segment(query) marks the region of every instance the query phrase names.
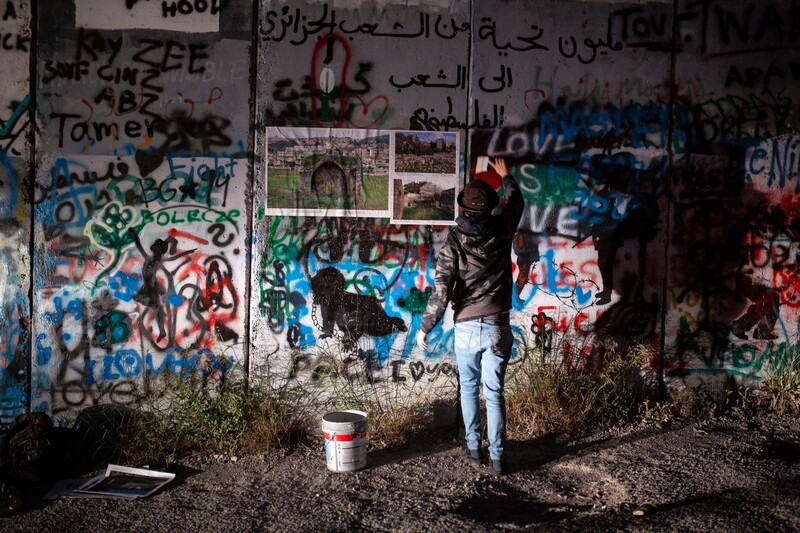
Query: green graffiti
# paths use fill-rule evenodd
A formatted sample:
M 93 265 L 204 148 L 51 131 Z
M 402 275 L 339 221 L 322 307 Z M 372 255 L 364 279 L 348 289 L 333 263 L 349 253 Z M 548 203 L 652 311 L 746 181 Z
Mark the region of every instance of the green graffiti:
M 417 315 L 423 313 L 425 310 L 432 291 L 432 287 L 427 287 L 423 292 L 415 288 L 411 289 L 410 294 L 398 300 L 398 305 L 406 309 L 413 315 Z
M 285 298 L 286 280 L 286 265 L 292 266 L 297 258 L 302 242 L 303 234 L 298 228 L 299 224 L 297 217 L 284 217 L 276 216 L 271 218 L 265 252 L 260 259 L 258 280 L 259 296 L 259 312 L 262 317 L 268 316 L 277 323 L 282 323 L 286 315 L 284 307 L 288 308 L 290 302 Z
M 778 373 L 791 368 L 796 358 L 797 347 L 789 342 L 774 343 L 770 341 L 763 349 L 752 343 L 735 344 L 729 340 L 728 332 L 729 328 L 723 323 L 714 323 L 692 331 L 686 318 L 681 316 L 673 358 L 674 368 L 667 372 L 667 376 L 676 377 L 691 375 L 701 375 L 722 374 L 759 380 L 763 378 L 765 373 Z M 703 364 L 697 368 L 685 368 L 686 356 L 693 357 Z
M 574 199 L 578 177 L 575 168 L 561 166 L 525 164 L 514 169 L 527 205 L 545 206 L 554 204 L 559 205 L 571 204 Z
M 262 265 L 271 264 L 275 259 L 286 264 L 296 260 L 302 243 L 302 233 L 298 230 L 299 223 L 297 217 L 281 217 L 277 216 L 272 218 L 268 235 L 267 246 L 268 253 L 262 258 Z M 288 227 L 281 227 L 286 225 L 288 221 Z
M 84 233 L 95 246 L 109 252 L 112 257 L 112 262 L 101 271 L 96 278 L 95 288 L 105 285 L 104 277 L 115 269 L 124 250 L 133 245 L 133 239 L 128 230 L 132 226 L 138 234 L 149 221 L 143 220 L 134 226 L 130 223 L 135 219 L 134 210 L 129 207 L 123 207 L 119 202 L 111 202 L 100 213 L 95 215 L 92 220 L 84 229 Z
M 94 324 L 95 332 L 94 340 L 96 345 L 109 348 L 114 344 L 121 344 L 127 342 L 130 335 L 132 322 L 129 316 L 121 311 L 113 310 L 97 319 Z
M 230 223 L 235 226 L 239 224 L 237 220 L 241 213 L 238 209 L 231 209 L 226 211 L 203 207 L 191 209 L 185 209 L 189 206 L 182 206 L 178 208 L 166 208 L 163 210 L 152 212 L 146 209 L 141 209 L 141 215 L 145 223 L 154 222 L 158 225 L 164 227 L 168 226 L 172 227 L 178 224 L 201 222 L 211 224 Z

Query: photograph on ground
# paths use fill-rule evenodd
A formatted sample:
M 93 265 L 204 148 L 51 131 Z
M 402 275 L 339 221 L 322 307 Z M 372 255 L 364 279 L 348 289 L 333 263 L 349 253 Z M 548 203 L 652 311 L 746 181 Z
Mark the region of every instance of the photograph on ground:
M 457 169 L 457 158 L 458 134 L 445 132 L 395 132 L 394 171 L 398 173 L 433 174 L 455 174 Z
M 309 216 L 336 216 L 389 217 L 389 158 L 390 136 L 388 131 L 314 128 L 269 127 L 266 131 L 266 215 Z
M 175 473 L 152 470 L 145 468 L 135 468 L 118 465 L 109 464 L 104 475 L 93 478 L 69 495 L 77 497 L 84 496 L 127 498 L 134 498 L 145 497 L 152 494 L 175 478 Z

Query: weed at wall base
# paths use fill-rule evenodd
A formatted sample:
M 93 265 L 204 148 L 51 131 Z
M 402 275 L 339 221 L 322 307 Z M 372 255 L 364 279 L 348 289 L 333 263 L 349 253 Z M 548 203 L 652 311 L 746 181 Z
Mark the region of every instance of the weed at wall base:
M 517 363 L 507 381 L 507 415 L 510 435 L 519 438 L 527 438 L 547 432 L 558 431 L 574 432 L 584 430 L 599 424 L 615 423 L 630 420 L 636 412 L 637 405 L 647 396 L 647 387 L 642 375 L 642 366 L 647 359 L 650 350 L 644 345 L 633 345 L 623 353 L 611 345 L 604 345 L 602 367 L 595 369 L 588 366 L 571 364 L 553 352 L 543 353 L 539 348 L 528 351 L 521 362 Z
M 766 401 L 771 409 L 780 414 L 800 412 L 800 346 L 795 345 L 788 353 L 784 354 L 780 361 L 772 361 L 771 367 L 762 384 L 761 390 Z
M 150 385 L 143 399 L 134 407 L 101 406 L 81 413 L 76 422 L 94 462 L 112 461 L 127 464 L 161 464 L 171 462 L 185 456 L 198 454 L 210 456 L 220 454 L 230 456 L 245 452 L 259 452 L 303 441 L 306 437 L 306 429 L 310 415 L 310 397 L 303 392 L 275 383 L 268 379 L 234 380 L 211 382 L 191 378 L 166 381 L 156 386 Z

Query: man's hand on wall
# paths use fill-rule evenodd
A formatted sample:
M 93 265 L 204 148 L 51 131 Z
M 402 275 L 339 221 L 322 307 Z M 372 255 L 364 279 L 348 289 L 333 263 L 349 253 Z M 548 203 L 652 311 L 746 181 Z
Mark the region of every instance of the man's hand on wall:
M 502 158 L 495 158 L 494 161 L 489 160 L 489 164 L 495 171 L 501 177 L 505 177 L 509 173 L 506 161 Z

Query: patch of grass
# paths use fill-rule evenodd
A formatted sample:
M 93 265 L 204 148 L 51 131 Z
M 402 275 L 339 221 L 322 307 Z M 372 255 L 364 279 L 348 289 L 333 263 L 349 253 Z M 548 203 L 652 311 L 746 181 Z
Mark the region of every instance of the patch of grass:
M 454 212 L 445 208 L 433 207 L 408 207 L 403 210 L 402 219 L 405 220 L 432 220 L 451 221 L 454 217 Z
M 576 365 L 558 356 L 556 352 L 544 353 L 538 348 L 527 351 L 522 361 L 515 364 L 507 379 L 507 390 L 506 397 L 509 432 L 519 438 L 527 438 L 549 432 L 575 432 L 585 430 L 597 425 L 617 423 L 630 420 L 637 413 L 637 406 L 644 396 L 641 368 L 649 353 L 648 347 L 636 345 L 621 353 L 613 345 L 605 345 L 603 349 L 603 362 L 597 369 L 584 365 Z
M 655 421 L 663 423 L 670 422 L 675 419 L 707 419 L 733 412 L 734 404 L 730 401 L 733 396 L 723 391 L 714 391 L 704 387 L 697 388 L 681 387 L 671 391 L 668 397 L 660 401 L 654 401 L 646 398 L 639 407 L 638 415 L 641 420 L 648 421 Z
M 376 395 L 364 397 L 358 397 L 354 396 L 347 399 L 341 399 L 335 403 L 338 409 L 353 409 L 366 412 L 368 423 L 368 440 L 369 448 L 374 450 L 403 445 L 411 441 L 416 436 L 433 428 L 433 413 L 430 403 L 422 399 L 409 399 L 405 401 L 390 400 Z
M 770 369 L 762 384 L 761 391 L 770 408 L 780 414 L 800 412 L 800 348 L 795 346 L 790 350 L 783 354 L 780 361 L 773 361 Z
M 215 383 L 205 383 L 201 380 L 172 378 L 149 390 L 140 403 L 133 407 L 99 406 L 96 410 L 83 410 L 76 423 L 95 462 L 114 461 L 129 464 L 161 463 L 196 454 L 220 454 L 231 456 L 241 453 L 255 453 L 285 446 L 305 440 L 310 414 L 310 399 L 299 391 L 285 386 L 276 386 L 265 380 L 228 380 Z
M 300 177 L 298 172 L 287 168 L 278 168 L 270 167 L 268 177 L 268 194 L 270 195 L 285 192 L 291 192 L 299 189 L 300 181 Z
M 759 385 L 744 385 L 731 376 L 722 382 L 708 383 L 692 387 L 679 384 L 671 386 L 667 398 L 659 402 L 645 400 L 640 407 L 639 417 L 644 420 L 656 420 L 660 422 L 667 422 L 673 419 L 689 419 L 702 420 L 726 416 L 750 421 L 762 416 L 773 414 L 780 415 L 793 415 L 800 412 L 800 348 L 791 347 L 773 360 L 766 376 Z
M 240 452 L 252 452 L 277 447 L 302 435 L 302 426 L 293 411 L 293 402 L 283 394 L 288 391 L 272 391 L 250 386 L 244 383 L 227 384 L 215 390 L 205 387 L 198 388 L 186 382 L 176 391 L 165 414 L 166 429 L 172 436 L 177 451 L 183 452 L 192 451 L 209 452 L 216 451 L 229 455 L 234 455 Z
M 273 208 L 341 209 L 352 208 L 353 199 L 333 194 L 332 183 L 325 184 L 325 190 L 317 194 L 299 194 L 300 186 L 300 176 L 297 171 L 285 168 L 270 168 L 268 178 L 268 207 Z M 388 176 L 365 174 L 363 178 L 363 186 L 362 193 L 356 200 L 357 209 L 380 210 L 388 210 Z
M 357 207 L 361 209 L 378 210 L 384 210 L 388 209 L 388 175 L 374 175 L 366 174 L 363 179 L 363 195 L 358 198 Z

